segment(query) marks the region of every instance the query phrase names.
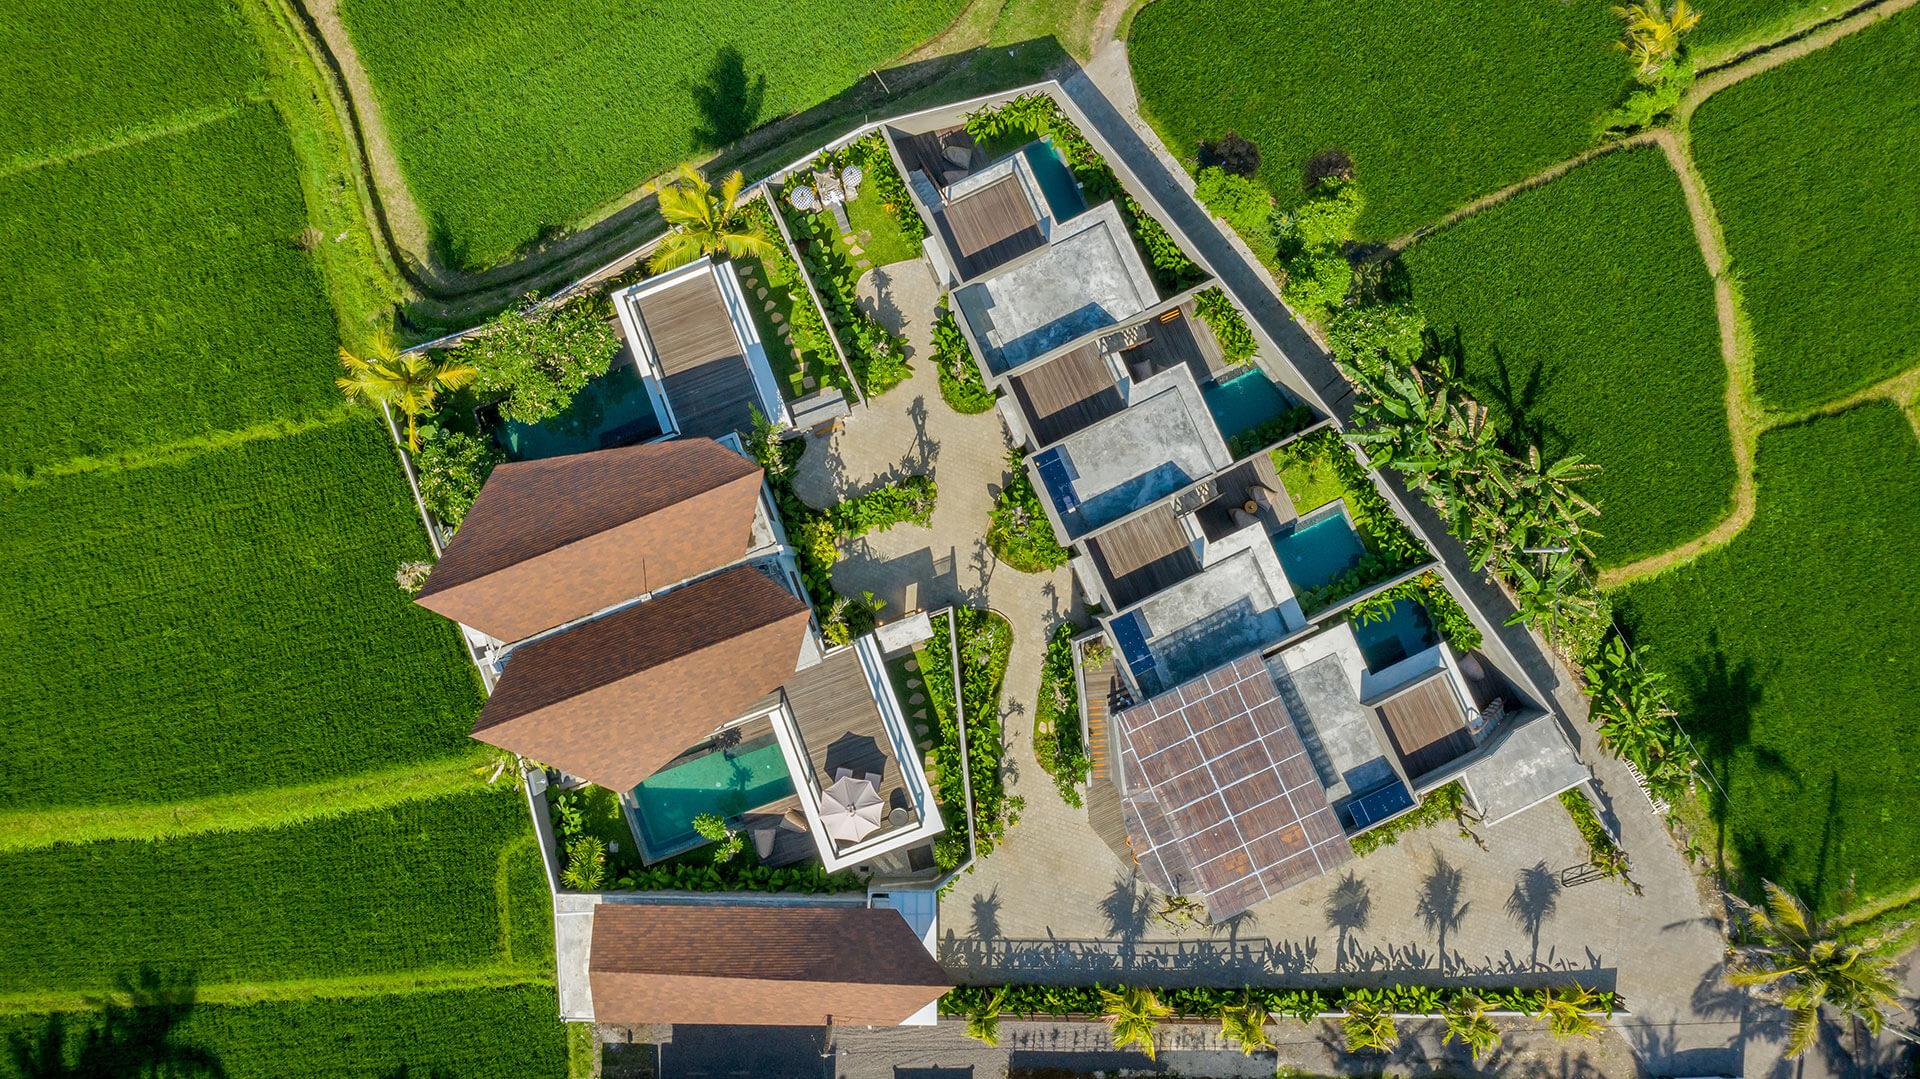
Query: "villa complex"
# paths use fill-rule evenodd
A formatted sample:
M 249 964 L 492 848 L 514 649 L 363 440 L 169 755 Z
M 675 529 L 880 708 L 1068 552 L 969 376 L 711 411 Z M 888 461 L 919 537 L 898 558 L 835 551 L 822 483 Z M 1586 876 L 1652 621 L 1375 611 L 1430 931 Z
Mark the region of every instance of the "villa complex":
M 1084 736 L 1096 756 L 1088 803 L 1102 837 L 1159 890 L 1202 898 L 1215 918 L 1228 917 L 1354 858 L 1351 838 L 1413 808 L 1422 794 L 1457 778 L 1489 822 L 1580 784 L 1588 775 L 1543 709 L 1484 653 L 1450 647 L 1421 601 L 1403 596 L 1356 619 L 1354 606 L 1437 567 L 1429 560 L 1352 584 L 1351 571 L 1379 547 L 1336 493 L 1302 505 L 1270 451 L 1330 425 L 1324 404 L 1271 343 L 1233 363 L 1201 304 L 1217 283 L 1163 295 L 1117 200 L 1089 205 L 1051 139 L 987 154 L 945 108 L 878 127 L 928 233 L 923 248 L 996 405 L 1098 624 L 1075 641 Z M 419 603 L 461 623 L 491 694 L 473 736 L 617 795 L 641 863 L 668 863 L 708 844 L 694 819 L 715 815 L 743 833 L 760 865 L 861 870 L 866 894 L 775 898 L 562 889 L 541 770 L 527 773 L 554 891 L 562 1015 L 608 1022 L 928 1023 L 946 980 L 933 960 L 940 884 L 933 841 L 946 827 L 887 663 L 933 631 L 919 611 L 837 646 L 824 633 L 765 475 L 741 445 L 761 416 L 790 438 L 803 408 L 783 396 L 734 265 L 705 259 L 613 293 L 624 348 L 600 386 L 625 385 L 585 438 L 496 468 L 419 595 Z M 1276 441 L 1262 436 L 1283 415 L 1303 419 Z

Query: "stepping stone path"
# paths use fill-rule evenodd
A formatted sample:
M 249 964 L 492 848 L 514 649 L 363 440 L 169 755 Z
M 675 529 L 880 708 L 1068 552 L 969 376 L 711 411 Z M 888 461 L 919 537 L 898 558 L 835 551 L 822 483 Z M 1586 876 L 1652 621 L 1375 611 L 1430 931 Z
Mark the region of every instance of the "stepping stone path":
M 859 256 L 863 254 L 863 248 L 857 243 L 850 243 L 848 246 L 849 253 Z
M 775 311 L 776 305 L 773 301 L 768 300 L 764 303 L 763 310 L 770 313 Z
M 923 683 L 917 678 L 908 678 L 906 681 L 906 685 L 910 688 L 919 688 Z
M 784 316 L 776 310 L 772 310 L 773 305 L 769 304 L 770 317 L 777 325 L 784 322 Z
M 757 298 L 766 299 L 769 295 L 769 290 L 764 287 L 759 287 L 756 292 Z M 749 281 L 749 286 L 755 282 Z
M 808 390 L 812 390 L 816 388 L 816 380 L 811 375 L 803 376 L 802 384 L 804 389 Z
M 915 693 L 909 697 L 909 703 L 913 705 L 917 705 L 925 703 L 926 699 L 923 694 Z
M 863 257 L 856 260 L 856 266 L 862 269 L 870 268 L 872 264 L 869 260 Z
M 784 339 L 790 337 L 790 332 L 789 328 L 784 322 L 776 323 L 776 333 Z
M 918 672 L 919 667 L 916 659 L 909 659 L 905 661 L 904 666 L 906 670 Z
M 931 733 L 930 727 L 925 724 L 917 723 L 914 726 L 916 735 L 920 737 L 928 737 Z

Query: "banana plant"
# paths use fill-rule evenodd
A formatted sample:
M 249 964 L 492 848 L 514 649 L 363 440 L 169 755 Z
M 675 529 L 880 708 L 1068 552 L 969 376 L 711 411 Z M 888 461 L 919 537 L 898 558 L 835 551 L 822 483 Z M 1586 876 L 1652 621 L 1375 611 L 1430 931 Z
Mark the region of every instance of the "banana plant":
M 1487 1005 L 1480 997 L 1470 992 L 1461 992 L 1444 1011 L 1446 1027 L 1442 1043 L 1449 1044 L 1457 1040 L 1469 1049 L 1471 1058 L 1477 1062 L 1501 1043 L 1501 1033 L 1486 1013 Z
M 1250 1056 L 1258 1051 L 1274 1048 L 1266 1029 L 1272 1018 L 1264 1007 L 1249 998 L 1237 1005 L 1230 1004 L 1221 1007 L 1222 1036 L 1239 1046 L 1243 1054 Z

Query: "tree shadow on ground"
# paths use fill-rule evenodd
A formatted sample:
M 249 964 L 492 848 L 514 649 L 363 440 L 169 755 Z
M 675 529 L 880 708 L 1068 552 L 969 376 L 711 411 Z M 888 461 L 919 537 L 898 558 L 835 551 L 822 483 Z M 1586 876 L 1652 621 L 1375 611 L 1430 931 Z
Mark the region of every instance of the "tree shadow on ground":
M 703 80 L 692 87 L 692 97 L 705 122 L 693 132 L 694 139 L 705 148 L 718 149 L 734 142 L 754 128 L 764 104 L 767 86 L 765 74 L 749 78 L 743 54 L 734 46 L 728 45 L 719 50 L 709 67 Z
M 135 976 L 120 975 L 113 996 L 88 1001 L 92 1014 L 53 1014 L 38 1034 L 14 1033 L 8 1039 L 15 1072 L 23 1079 L 73 1079 L 115 1076 L 223 1077 L 227 1072 L 211 1048 L 178 1038 L 177 1029 L 196 1006 L 196 980 L 192 974 L 167 975 L 143 966 Z M 70 1020 L 82 1024 L 69 1029 Z
M 1353 959 L 1352 937 L 1368 925 L 1371 908 L 1370 890 L 1365 882 L 1350 871 L 1343 876 L 1327 900 L 1325 914 L 1328 926 L 1338 933 L 1335 957 L 1335 970 L 1347 970 Z
M 984 940 L 999 938 L 1003 935 L 998 920 L 1001 904 L 997 884 L 990 892 L 984 895 L 976 893 L 972 901 L 972 932 L 974 936 Z
M 1543 860 L 1519 873 L 1515 886 L 1505 905 L 1507 915 L 1517 923 L 1530 938 L 1530 961 L 1536 968 L 1539 963 L 1540 934 L 1545 923 L 1551 919 L 1556 910 L 1561 887 L 1558 877 L 1549 869 Z
M 1137 943 L 1145 933 L 1154 907 L 1153 893 L 1136 877 L 1118 876 L 1108 896 L 1100 902 L 1101 911 L 1107 922 L 1108 936 L 1117 939 L 1124 948 Z
M 1471 905 L 1461 899 L 1464 892 L 1463 873 L 1435 852 L 1434 868 L 1422 881 L 1416 912 L 1428 930 L 1437 935 L 1437 950 L 1442 973 L 1446 971 L 1448 964 L 1447 936 L 1459 929 Z

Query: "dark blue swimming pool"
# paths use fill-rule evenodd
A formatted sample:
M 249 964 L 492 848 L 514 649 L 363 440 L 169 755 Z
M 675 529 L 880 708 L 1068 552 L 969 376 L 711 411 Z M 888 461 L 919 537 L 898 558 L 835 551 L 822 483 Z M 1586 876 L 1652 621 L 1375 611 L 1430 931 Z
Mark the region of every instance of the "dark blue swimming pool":
M 1069 220 L 1085 210 L 1086 206 L 1079 188 L 1070 170 L 1053 145 L 1051 137 L 1025 146 L 1023 152 L 1056 221 Z

